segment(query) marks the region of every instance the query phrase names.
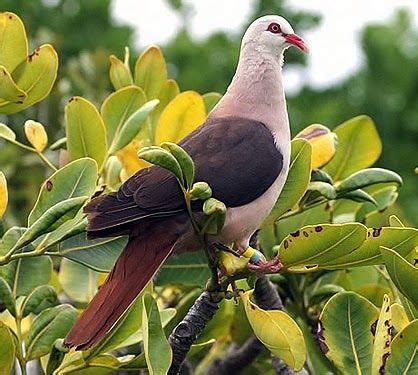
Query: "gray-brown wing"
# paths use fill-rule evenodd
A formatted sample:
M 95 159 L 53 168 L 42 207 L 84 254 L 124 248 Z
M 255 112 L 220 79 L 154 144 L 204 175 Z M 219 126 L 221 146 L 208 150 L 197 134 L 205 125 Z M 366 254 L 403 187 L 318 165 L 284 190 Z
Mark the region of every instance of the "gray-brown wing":
M 256 199 L 268 189 L 278 176 L 282 169 L 283 163 L 283 156 L 276 146 L 272 134 L 264 124 L 248 119 L 233 117 L 227 117 L 209 120 L 181 141 L 180 145 L 190 154 L 196 164 L 196 180 L 208 182 L 213 191 L 213 197 L 222 201 L 229 207 L 242 206 Z M 144 217 L 168 215 L 174 214 L 185 209 L 183 195 L 174 176 L 169 172 L 156 166 L 140 171 L 123 184 L 118 192 L 104 197 L 98 197 L 102 200 L 93 209 L 94 199 L 91 204 L 91 210 L 88 206 L 86 211 L 94 214 L 90 216 L 95 219 L 90 221 L 89 230 L 95 230 L 94 225 L 99 230 L 138 220 Z

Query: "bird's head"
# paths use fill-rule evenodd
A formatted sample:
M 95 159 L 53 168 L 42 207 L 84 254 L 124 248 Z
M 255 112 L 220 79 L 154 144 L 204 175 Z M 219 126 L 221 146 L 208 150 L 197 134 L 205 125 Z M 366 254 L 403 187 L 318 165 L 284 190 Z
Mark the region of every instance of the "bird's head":
M 308 46 L 301 37 L 294 33 L 293 29 L 287 20 L 282 17 L 275 15 L 268 15 L 256 19 L 248 28 L 243 38 L 243 46 L 249 43 L 255 46 L 258 50 L 273 54 L 274 55 L 281 55 L 284 50 L 291 46 L 295 46 L 305 53 L 309 51 Z

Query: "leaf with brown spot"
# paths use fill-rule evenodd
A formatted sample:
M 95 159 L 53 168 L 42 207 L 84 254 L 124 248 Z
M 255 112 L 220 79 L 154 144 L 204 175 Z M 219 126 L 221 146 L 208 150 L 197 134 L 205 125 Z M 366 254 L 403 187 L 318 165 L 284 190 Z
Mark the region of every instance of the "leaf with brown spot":
M 391 333 L 393 329 L 391 316 L 390 303 L 390 299 L 386 294 L 383 299 L 383 303 L 381 309 L 378 321 L 376 326 L 376 330 L 373 348 L 372 365 L 372 374 L 378 374 L 383 367 L 385 363 L 385 359 L 390 353 L 390 346 L 392 339 Z

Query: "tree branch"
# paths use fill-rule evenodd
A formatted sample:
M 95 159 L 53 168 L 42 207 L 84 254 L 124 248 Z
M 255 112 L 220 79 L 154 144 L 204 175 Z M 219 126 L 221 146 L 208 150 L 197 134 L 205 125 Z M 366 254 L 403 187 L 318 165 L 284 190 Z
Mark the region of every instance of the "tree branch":
M 195 302 L 185 317 L 175 328 L 169 337 L 169 342 L 173 351 L 173 359 L 168 374 L 174 375 L 178 374 L 189 350 L 191 346 L 204 329 L 209 321 L 219 308 L 219 301 L 212 301 L 211 294 L 205 290 Z

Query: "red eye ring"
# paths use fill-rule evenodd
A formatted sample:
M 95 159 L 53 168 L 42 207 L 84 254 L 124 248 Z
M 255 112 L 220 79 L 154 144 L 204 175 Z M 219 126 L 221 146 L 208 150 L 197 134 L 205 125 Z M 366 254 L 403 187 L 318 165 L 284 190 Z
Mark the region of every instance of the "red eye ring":
M 272 23 L 269 25 L 267 30 L 275 34 L 278 34 L 282 32 L 280 27 L 279 24 L 275 23 Z

